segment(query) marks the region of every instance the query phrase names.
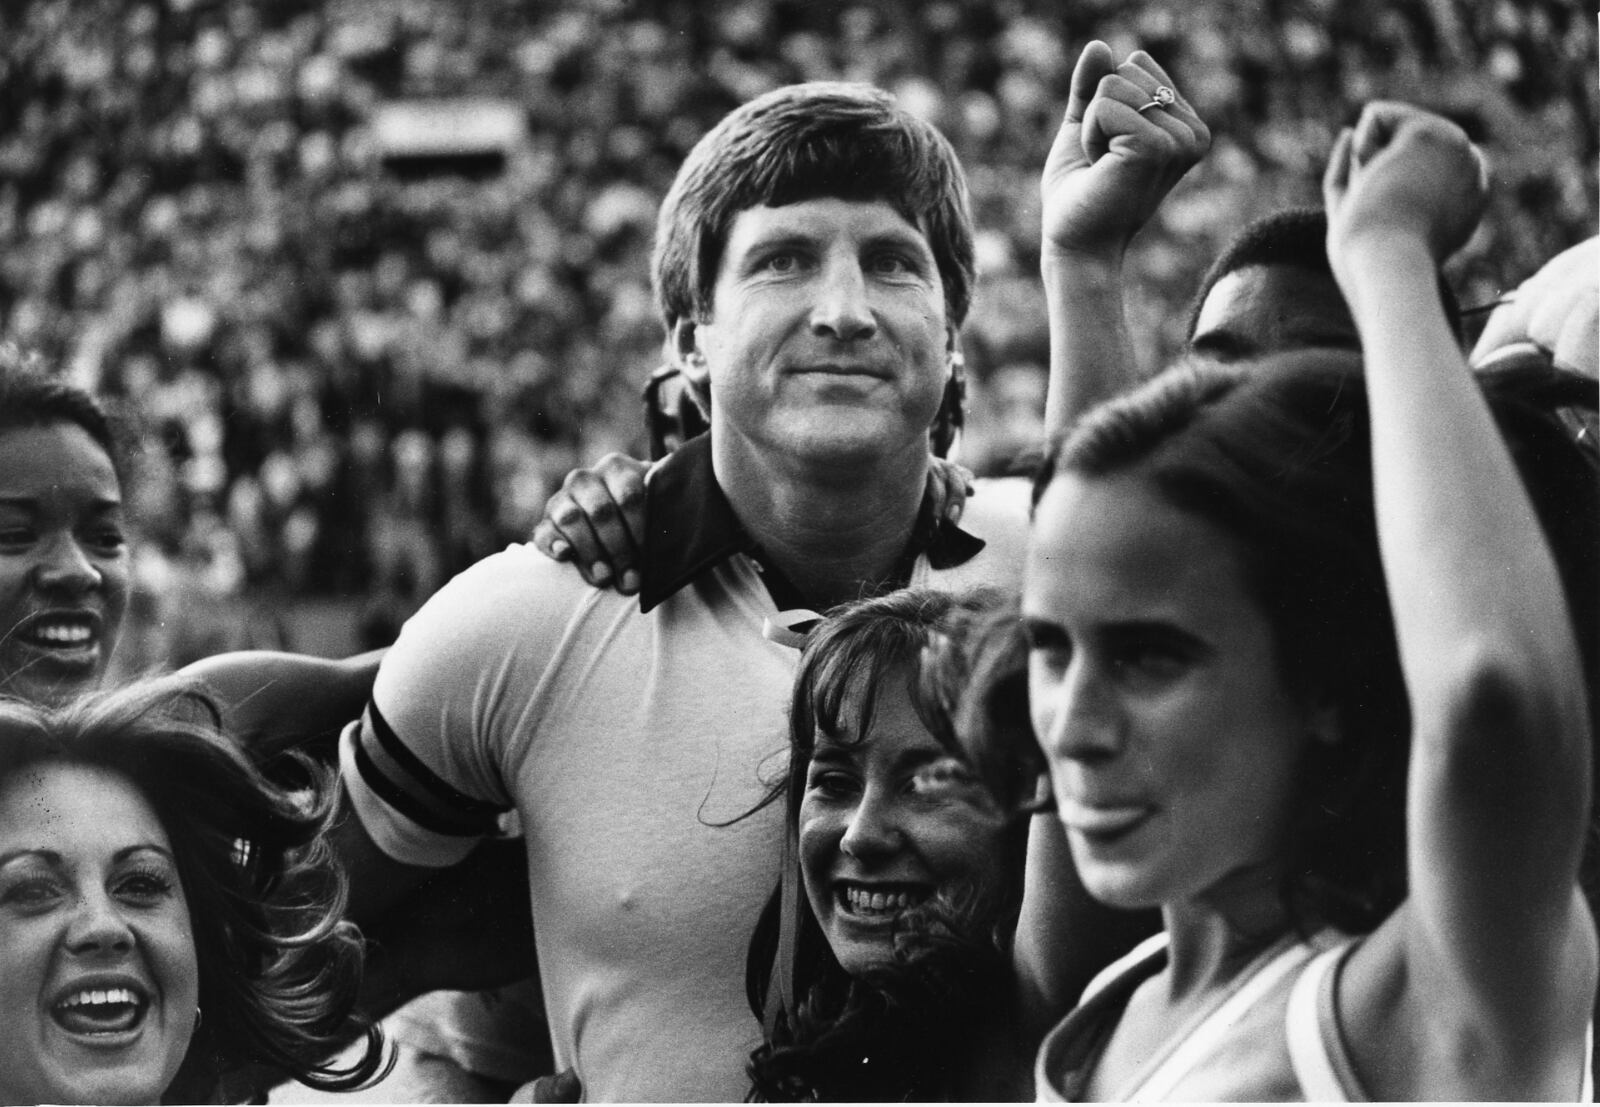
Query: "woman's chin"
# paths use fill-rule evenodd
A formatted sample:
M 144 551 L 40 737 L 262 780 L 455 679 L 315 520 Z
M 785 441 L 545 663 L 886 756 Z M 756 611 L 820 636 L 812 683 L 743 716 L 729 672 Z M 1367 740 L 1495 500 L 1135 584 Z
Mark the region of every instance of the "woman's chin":
M 1119 909 L 1140 910 L 1159 906 L 1166 899 L 1150 872 L 1139 866 L 1108 863 L 1082 856 L 1075 849 L 1074 856 L 1079 880 L 1094 899 L 1104 905 Z

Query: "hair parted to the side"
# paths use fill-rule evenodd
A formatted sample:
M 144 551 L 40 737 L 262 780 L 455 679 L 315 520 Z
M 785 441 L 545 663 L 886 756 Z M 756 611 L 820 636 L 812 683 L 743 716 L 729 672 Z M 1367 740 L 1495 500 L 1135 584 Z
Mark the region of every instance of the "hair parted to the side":
M 302 767 L 310 787 L 293 793 L 271 784 L 219 730 L 219 709 L 195 685 L 170 676 L 97 692 L 54 707 L 0 696 L 0 781 L 41 763 L 102 767 L 127 779 L 149 803 L 168 836 L 189 909 L 199 971 L 199 1005 L 204 1014 L 165 1102 L 205 1102 L 215 1093 L 220 1076 L 239 1067 L 265 1065 L 320 1090 L 349 1091 L 371 1080 L 385 1068 L 381 1032 L 354 1013 L 363 960 L 361 937 L 342 917 L 346 883 L 323 836 L 335 813 L 337 793 L 330 770 L 308 762 Z M 352 1036 L 364 1036 L 367 1049 L 346 1069 L 329 1060 Z
M 974 269 L 972 224 L 966 179 L 951 144 L 932 125 L 898 106 L 890 94 L 867 84 L 816 82 L 786 86 L 761 95 L 732 111 L 700 139 L 687 156 L 659 212 L 652 268 L 657 307 L 669 333 L 677 322 L 708 319 L 714 284 L 731 221 L 739 212 L 759 206 L 779 206 L 824 197 L 888 203 L 926 235 L 942 279 L 950 326 L 960 327 L 970 304 Z
M 1316 207 L 1294 207 L 1273 212 L 1249 222 L 1232 237 L 1204 274 L 1188 307 L 1186 335 L 1193 338 L 1203 304 L 1216 284 L 1231 273 L 1254 266 L 1286 266 L 1333 278 L 1326 242 L 1328 230 L 1326 211 Z M 1462 332 L 1462 314 L 1459 301 L 1442 272 L 1438 279 L 1438 288 L 1451 332 L 1459 337 Z
M 1405 791 L 1411 719 L 1378 546 L 1371 469 L 1370 423 L 1359 355 L 1333 350 L 1306 350 L 1221 365 L 1197 360 L 1179 364 L 1133 391 L 1090 412 L 1056 444 L 1036 480 L 1035 503 L 1057 475 L 1139 474 L 1174 507 L 1214 524 L 1235 543 L 1247 587 L 1271 625 L 1282 677 L 1292 693 L 1334 710 L 1340 723 L 1340 741 L 1313 744 L 1302 767 L 1283 895 L 1294 913 L 1353 932 L 1368 932 L 1394 909 L 1405 896 Z M 1600 485 L 1594 465 L 1555 412 L 1569 392 L 1508 379 L 1485 382 L 1485 395 L 1529 490 L 1562 575 L 1586 671 L 1594 672 L 1599 609 L 1594 551 L 1600 548 Z
M 126 449 L 121 431 L 103 405 L 92 394 L 54 374 L 40 355 L 26 352 L 11 342 L 0 342 L 0 435 L 13 429 L 45 426 L 56 423 L 67 423 L 79 426 L 106 452 L 120 481 L 126 478 Z
M 796 902 L 785 902 L 781 884 L 759 920 L 747 960 L 747 997 L 761 1018 L 777 973 L 789 973 L 796 1007 L 781 1014 L 771 1038 L 751 1054 L 752 1097 L 767 1100 L 940 1099 L 956 1076 L 973 1023 L 1010 995 L 1009 945 L 1020 903 L 1027 820 L 1018 820 L 1006 843 L 998 894 L 961 890 L 907 910 L 896 923 L 894 963 L 855 979 L 841 968 L 796 882 Z M 859 740 L 871 725 L 874 692 L 902 681 L 922 722 L 941 745 L 965 759 L 969 753 L 957 737 L 952 714 L 972 663 L 965 650 L 969 628 L 1005 603 L 1000 593 L 982 588 L 958 595 L 921 589 L 906 589 L 834 608 L 807 638 L 790 703 L 790 764 L 769 799 L 782 799 L 790 831 L 797 826 L 809 766 L 819 734 L 841 741 Z M 785 915 L 796 929 L 792 964 L 775 965 Z M 788 834 L 783 865 L 799 872 L 794 833 Z

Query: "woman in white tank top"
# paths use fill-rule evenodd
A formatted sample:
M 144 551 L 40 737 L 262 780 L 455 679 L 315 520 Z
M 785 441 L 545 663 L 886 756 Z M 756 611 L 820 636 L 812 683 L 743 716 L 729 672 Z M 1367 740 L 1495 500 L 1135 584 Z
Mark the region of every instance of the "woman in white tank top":
M 1555 419 L 1472 378 L 1438 303 L 1436 266 L 1471 234 L 1484 203 L 1484 179 L 1470 142 L 1449 122 L 1399 105 L 1378 105 L 1338 141 L 1325 183 L 1332 264 L 1359 327 L 1364 355 L 1312 350 L 1232 365 L 1183 365 L 1086 417 L 1058 449 L 1039 489 L 1023 598 L 1032 717 L 1077 875 L 1095 898 L 1117 907 L 1160 907 L 1166 931 L 1113 968 L 1047 1041 L 1036 1074 L 1044 1099 L 1576 1099 L 1585 1095 L 1597 963 L 1595 926 L 1577 880 L 1589 821 L 1595 616 L 1594 468 Z M 1528 457 L 1514 460 L 1496 429 L 1497 417 Z M 1556 487 L 1589 493 L 1546 504 Z

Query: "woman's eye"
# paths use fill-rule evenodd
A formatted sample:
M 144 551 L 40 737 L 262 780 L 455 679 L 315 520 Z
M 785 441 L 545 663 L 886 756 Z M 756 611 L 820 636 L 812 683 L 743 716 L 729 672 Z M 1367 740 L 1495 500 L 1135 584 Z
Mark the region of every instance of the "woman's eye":
M 126 537 L 120 529 L 112 528 L 106 528 L 95 532 L 89 536 L 88 540 L 90 544 L 100 549 L 112 551 L 120 550 L 126 543 Z
M 1125 678 L 1161 682 L 1175 678 L 1182 673 L 1186 665 L 1185 659 L 1173 650 L 1159 646 L 1131 646 L 1118 651 L 1113 660 L 1117 669 Z
M 0 546 L 23 546 L 31 543 L 34 539 L 34 534 L 31 528 L 12 526 L 0 526 Z
M 769 271 L 777 273 L 789 273 L 795 271 L 799 265 L 799 258 L 793 252 L 778 252 L 767 255 L 763 262 L 763 268 Z
M 837 771 L 825 771 L 813 775 L 808 781 L 807 790 L 826 796 L 839 796 L 851 794 L 856 788 L 855 779 L 846 773 Z
M 156 902 L 166 898 L 173 890 L 173 881 L 164 873 L 152 870 L 134 872 L 126 875 L 117 881 L 115 891 L 119 897 L 131 902 L 144 904 Z
M 1072 656 L 1072 643 L 1064 630 L 1060 627 L 1042 620 L 1023 620 L 1022 633 L 1028 649 L 1030 660 L 1041 664 L 1053 671 L 1064 670 Z
M 1030 643 L 1028 654 L 1030 669 L 1036 678 L 1060 679 L 1066 672 L 1072 660 L 1072 649 L 1062 640 L 1052 640 L 1048 642 Z
M 25 909 L 34 909 L 46 907 L 61 897 L 62 890 L 58 882 L 48 877 L 27 877 L 0 886 L 0 903 Z

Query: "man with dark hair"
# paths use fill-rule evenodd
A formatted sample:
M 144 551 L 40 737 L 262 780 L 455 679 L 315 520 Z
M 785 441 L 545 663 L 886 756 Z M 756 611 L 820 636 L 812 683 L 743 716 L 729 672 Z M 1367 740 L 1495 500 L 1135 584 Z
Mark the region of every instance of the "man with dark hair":
M 1204 275 L 1189 308 L 1189 349 L 1227 361 L 1276 350 L 1321 346 L 1359 351 L 1359 342 L 1351 313 L 1334 279 L 1326 250 L 1327 218 L 1321 208 L 1289 208 L 1251 221 L 1229 242 Z M 1458 301 L 1441 275 L 1438 285 L 1453 332 L 1459 336 L 1461 319 Z
M 366 717 L 344 737 L 343 770 L 356 814 L 344 833 L 356 918 L 375 917 L 430 870 L 460 862 L 505 810 L 517 810 L 526 845 L 538 961 L 558 1067 L 575 1066 L 587 1097 L 603 1101 L 742 1099 L 747 1086 L 742 1064 L 755 1030 L 742 993 L 746 939 L 775 877 L 782 813 L 755 809 L 764 793 L 759 767 L 783 748 L 783 707 L 796 656 L 786 641 L 793 611 L 818 611 L 866 592 L 919 583 L 948 587 L 1015 579 L 1025 521 L 1022 496 L 991 495 L 957 528 L 923 510 L 929 435 L 971 293 L 972 241 L 964 176 L 944 137 L 867 86 L 819 84 L 778 89 L 734 111 L 694 147 L 662 208 L 654 270 L 669 352 L 709 408 L 711 429 L 664 460 L 648 486 L 640 600 L 591 589 L 575 571 L 519 546 L 489 558 L 454 579 L 410 621 L 381 667 Z
M 590 587 L 573 568 L 516 546 L 461 573 L 409 621 L 380 668 L 368 710 L 342 737 L 341 767 L 354 811 L 336 842 L 352 875 L 352 915 L 380 923 L 434 870 L 455 867 L 514 809 L 524 838 L 539 971 L 558 1067 L 573 1067 L 589 1100 L 741 1100 L 748 1086 L 743 1063 L 758 1032 L 743 997 L 747 937 L 777 876 L 783 813 L 759 806 L 785 744 L 783 712 L 796 661 L 797 624 L 840 601 L 911 584 L 949 589 L 1016 582 L 1026 526 L 1027 482 L 995 483 L 967 508 L 960 527 L 934 513 L 926 494 L 931 426 L 946 396 L 973 279 L 972 232 L 964 176 L 945 138 L 882 92 L 862 85 L 823 83 L 777 89 L 735 110 L 694 147 L 661 209 L 654 273 L 668 352 L 709 413 L 710 428 L 653 468 L 645 493 L 638 600 Z M 1153 158 L 1183 173 L 1204 150 L 1204 140 L 1165 138 L 1161 122 L 1135 109 L 1166 85 L 1142 54 L 1115 68 L 1101 43 L 1080 64 L 1062 133 L 1076 137 L 1087 114 L 1116 117 L 1103 139 L 1133 131 L 1141 137 L 1116 158 L 1078 158 L 1053 182 L 1059 198 L 1106 202 L 1129 159 Z

